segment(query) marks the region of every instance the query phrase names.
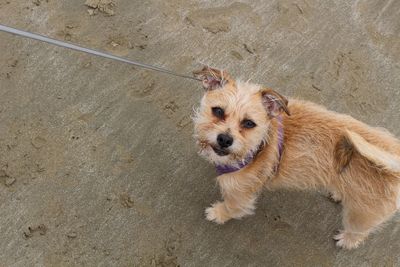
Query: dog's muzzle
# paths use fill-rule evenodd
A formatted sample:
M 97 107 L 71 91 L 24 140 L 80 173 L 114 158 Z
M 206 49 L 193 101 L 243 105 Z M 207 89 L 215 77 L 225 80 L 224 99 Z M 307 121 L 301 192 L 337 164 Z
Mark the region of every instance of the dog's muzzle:
M 211 146 L 214 152 L 219 156 L 225 156 L 229 154 L 229 151 L 227 149 L 221 148 L 215 146 Z

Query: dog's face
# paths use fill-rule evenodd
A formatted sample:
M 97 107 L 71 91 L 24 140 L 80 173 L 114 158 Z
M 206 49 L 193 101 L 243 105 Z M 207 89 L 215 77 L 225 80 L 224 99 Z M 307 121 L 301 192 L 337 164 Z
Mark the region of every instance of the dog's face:
M 268 133 L 271 119 L 283 111 L 289 113 L 287 106 L 287 100 L 282 96 L 276 92 L 270 89 L 264 89 L 258 85 L 248 83 L 236 82 L 225 72 L 205 67 L 204 69 L 194 73 L 203 80 L 203 85 L 206 91 L 201 101 L 200 107 L 197 111 L 194 119 L 195 125 L 195 137 L 200 148 L 200 154 L 204 156 L 213 163 L 224 165 L 234 165 L 239 161 L 245 159 L 247 155 L 255 152 L 263 143 L 267 143 Z

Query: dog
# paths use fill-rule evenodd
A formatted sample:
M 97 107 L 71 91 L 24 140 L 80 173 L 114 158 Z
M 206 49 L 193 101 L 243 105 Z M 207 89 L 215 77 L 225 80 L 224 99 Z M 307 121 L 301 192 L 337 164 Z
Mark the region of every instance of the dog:
M 200 106 L 194 113 L 194 135 L 199 147 L 199 153 L 215 165 L 219 174 L 217 180 L 223 199 L 205 210 L 207 220 L 222 224 L 233 218 L 238 219 L 254 213 L 257 196 L 264 187 L 270 190 L 282 188 L 300 190 L 327 190 L 335 201 L 340 201 L 343 207 L 343 230 L 333 237 L 337 246 L 348 249 L 356 248 L 366 239 L 368 235 L 395 214 L 400 204 L 400 142 L 385 129 L 371 127 L 347 115 L 340 114 L 313 103 L 295 99 L 289 100 L 274 90 L 246 82 L 236 81 L 225 71 L 206 67 L 193 73 L 202 80 L 205 91 Z

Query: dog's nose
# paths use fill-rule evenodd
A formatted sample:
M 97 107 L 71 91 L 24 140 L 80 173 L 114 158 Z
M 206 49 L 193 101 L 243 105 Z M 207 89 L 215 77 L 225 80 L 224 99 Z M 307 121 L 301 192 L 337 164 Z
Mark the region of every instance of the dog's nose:
M 233 139 L 230 135 L 224 134 L 219 134 L 217 137 L 217 141 L 221 148 L 226 148 L 232 145 L 233 143 Z

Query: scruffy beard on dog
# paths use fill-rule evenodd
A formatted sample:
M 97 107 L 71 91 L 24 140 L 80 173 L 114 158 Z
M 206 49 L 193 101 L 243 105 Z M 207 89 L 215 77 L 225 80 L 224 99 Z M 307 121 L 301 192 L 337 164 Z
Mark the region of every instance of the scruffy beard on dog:
M 205 92 L 194 118 L 195 128 L 195 137 L 200 150 L 200 154 L 214 164 L 220 174 L 217 178 L 223 199 L 206 209 L 206 218 L 221 225 L 232 218 L 237 219 L 254 213 L 257 196 L 264 187 L 271 190 L 282 188 L 301 190 L 311 189 L 328 191 L 335 201 L 340 201 L 343 207 L 343 228 L 334 238 L 338 246 L 349 249 L 358 247 L 370 234 L 396 213 L 399 206 L 400 176 L 400 142 L 384 129 L 371 127 L 349 116 L 326 110 L 325 108 L 309 102 L 286 98 L 275 91 L 258 85 L 234 80 L 224 71 L 206 67 L 194 74 L 202 79 Z

